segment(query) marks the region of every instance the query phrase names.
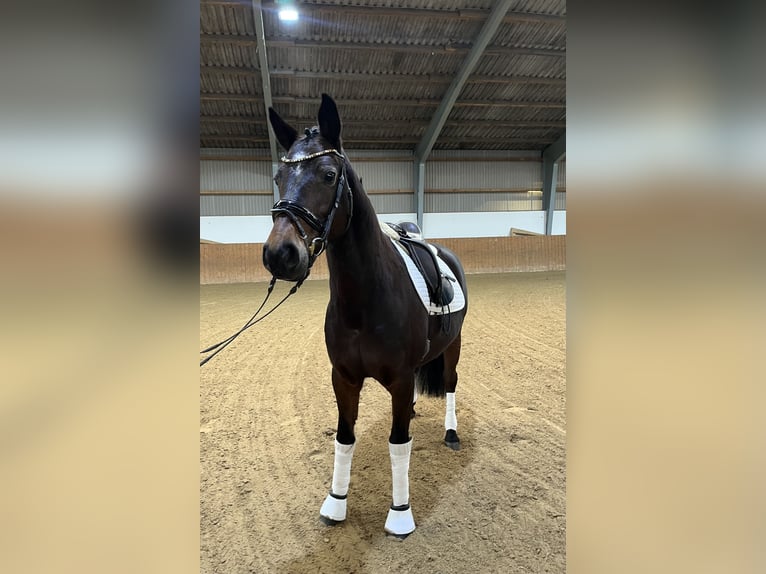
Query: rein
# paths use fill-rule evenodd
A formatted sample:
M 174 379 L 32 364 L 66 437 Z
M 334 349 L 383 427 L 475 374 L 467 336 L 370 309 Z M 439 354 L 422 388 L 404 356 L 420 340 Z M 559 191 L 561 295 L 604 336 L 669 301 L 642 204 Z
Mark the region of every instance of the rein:
M 266 296 L 257 310 L 241 329 L 227 338 L 202 350 L 201 354 L 212 353 L 200 361 L 200 366 L 204 365 L 238 337 L 242 333 L 268 316 L 297 291 L 310 274 L 310 270 L 317 258 L 325 249 L 327 245 L 327 239 L 340 203 L 346 181 L 346 173 L 345 160 L 342 164 L 342 172 L 337 185 L 334 202 L 324 224 L 308 209 L 296 202 L 282 199 L 276 202 L 271 210 L 273 220 L 281 214 L 286 215 L 295 226 L 306 246 L 309 254 L 309 261 L 306 273 L 290 290 L 286 296 L 260 318 L 256 318 L 267 302 L 277 281 L 276 277 L 272 277 L 268 287 Z M 335 154 L 344 161 L 344 156 L 335 149 L 328 149 L 308 155 L 290 159 L 282 156 L 281 161 L 286 164 L 294 164 L 313 159 L 324 155 Z M 308 237 L 299 220 L 303 220 L 320 235 L 309 242 Z M 349 187 L 349 215 L 344 234 L 349 228 L 353 211 L 353 196 Z
M 297 282 L 290 290 L 287 295 L 272 308 L 262 316 L 257 319 L 255 318 L 265 305 L 271 294 L 277 279 L 273 276 L 269 284 L 266 296 L 256 312 L 252 316 L 241 329 L 229 337 L 215 344 L 208 347 L 199 353 L 204 354 L 213 351 L 214 352 L 200 361 L 200 366 L 204 365 L 238 337 L 242 333 L 268 316 L 298 290 L 308 275 L 308 273 L 304 278 Z

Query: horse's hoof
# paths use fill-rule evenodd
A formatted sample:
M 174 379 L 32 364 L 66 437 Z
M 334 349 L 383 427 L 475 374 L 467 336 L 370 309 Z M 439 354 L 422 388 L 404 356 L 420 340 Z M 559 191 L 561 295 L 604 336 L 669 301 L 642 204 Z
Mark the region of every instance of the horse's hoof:
M 320 520 L 327 525 L 335 525 L 345 520 L 346 516 L 347 502 L 346 498 L 340 499 L 332 496 L 332 494 L 328 494 L 320 510 Z
M 409 533 L 401 535 L 394 534 L 387 532 L 386 533 L 387 536 L 393 538 L 400 540 L 404 540 L 412 533 Z
M 342 521 L 333 520 L 333 519 L 327 517 L 320 514 L 320 521 L 324 524 L 328 526 L 335 526 L 341 523 Z
M 413 409 L 412 409 L 410 417 L 410 419 L 414 419 L 417 415 L 416 411 Z
M 411 510 L 408 505 L 405 510 L 396 510 L 390 507 L 384 529 L 386 533 L 403 540 L 405 538 L 415 530 L 414 518 Z
M 461 449 L 459 438 L 455 430 L 449 429 L 446 433 L 444 441 L 445 445 L 451 449 L 457 451 Z

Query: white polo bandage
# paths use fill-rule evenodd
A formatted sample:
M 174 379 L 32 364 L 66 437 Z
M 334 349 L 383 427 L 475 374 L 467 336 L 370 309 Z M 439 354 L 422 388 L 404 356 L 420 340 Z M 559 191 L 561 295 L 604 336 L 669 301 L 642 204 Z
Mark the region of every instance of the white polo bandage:
M 400 506 L 408 504 L 409 500 L 409 483 L 408 476 L 410 457 L 413 438 L 409 442 L 402 444 L 393 444 L 389 442 L 389 449 L 391 461 L 392 473 L 392 482 L 393 506 Z
M 451 393 L 446 393 L 446 402 L 445 425 L 445 430 L 457 430 L 457 420 L 455 412 L 455 393 L 453 392 Z
M 340 443 L 335 439 L 335 449 L 334 466 L 332 486 L 332 493 L 339 496 L 343 496 L 347 495 L 350 479 L 351 464 L 355 446 L 355 443 L 348 445 L 344 445 Z

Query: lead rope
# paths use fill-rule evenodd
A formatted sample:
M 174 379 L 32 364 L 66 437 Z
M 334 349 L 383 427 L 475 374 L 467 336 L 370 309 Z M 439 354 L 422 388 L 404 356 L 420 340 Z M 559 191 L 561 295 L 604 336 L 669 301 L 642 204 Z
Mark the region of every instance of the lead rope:
M 268 316 L 297 291 L 309 275 L 309 271 L 307 274 L 291 288 L 287 295 L 265 314 L 257 319 L 256 317 L 264 307 L 272 292 L 277 279 L 273 276 L 268 287 L 266 297 L 257 310 L 241 329 L 226 339 L 208 347 L 199 353 L 204 354 L 213 351 L 215 351 L 200 361 L 200 366 L 203 366 L 210 360 L 238 337 L 242 333 Z
M 309 261 L 306 275 L 295 284 L 284 298 L 265 314 L 257 319 L 255 318 L 265 305 L 271 294 L 277 279 L 273 276 L 268 287 L 266 297 L 257 310 L 241 329 L 229 337 L 201 351 L 201 355 L 213 351 L 215 351 L 200 362 L 200 367 L 204 365 L 238 337 L 243 332 L 264 319 L 296 292 L 308 277 L 314 263 L 318 257 L 327 248 L 327 239 L 345 187 L 346 179 L 345 157 L 335 149 L 321 151 L 304 157 L 289 160 L 284 157 L 280 160 L 286 163 L 297 163 L 323 155 L 334 153 L 343 160 L 341 173 L 336 192 L 335 200 L 324 226 L 321 236 L 314 238 L 311 243 L 306 245 L 309 253 Z M 302 238 L 306 243 L 307 236 L 291 209 L 296 209 L 298 215 L 319 231 L 311 220 L 318 221 L 311 213 L 301 206 L 288 201 L 279 200 L 270 212 L 275 213 L 284 213 L 296 226 Z M 349 212 L 345 232 L 350 226 L 353 210 L 353 195 L 349 185 Z M 312 217 L 306 220 L 306 214 Z

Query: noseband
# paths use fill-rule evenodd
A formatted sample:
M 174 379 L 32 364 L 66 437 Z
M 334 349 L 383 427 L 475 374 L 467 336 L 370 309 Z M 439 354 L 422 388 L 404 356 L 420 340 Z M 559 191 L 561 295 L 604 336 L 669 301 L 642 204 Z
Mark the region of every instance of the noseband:
M 345 157 L 335 149 L 326 149 L 321 151 L 304 156 L 289 159 L 285 156 L 280 159 L 284 164 L 295 164 L 310 160 L 320 156 L 334 154 L 343 160 L 341 174 L 339 178 L 333 205 L 324 223 L 309 210 L 298 203 L 290 200 L 281 199 L 275 203 L 271 211 L 273 221 L 280 214 L 286 215 L 295 226 L 307 248 L 309 256 L 308 268 L 310 269 L 318 256 L 323 252 L 327 244 L 327 238 L 329 234 L 342 196 L 346 181 Z M 320 234 L 309 242 L 307 233 L 299 221 L 302 220 Z M 349 212 L 346 227 L 346 232 L 350 226 L 353 210 L 353 197 L 349 187 Z

